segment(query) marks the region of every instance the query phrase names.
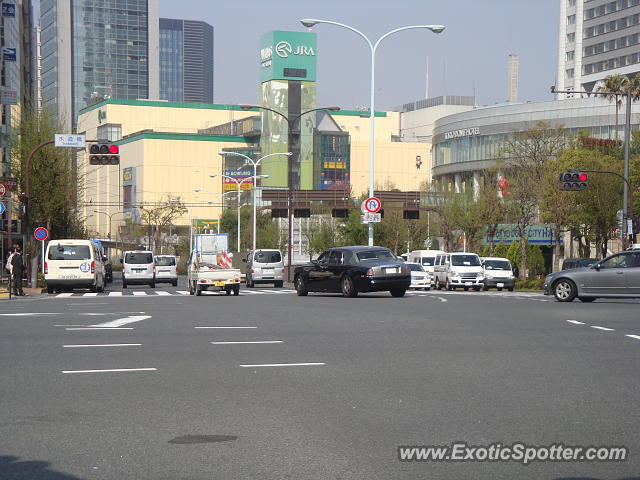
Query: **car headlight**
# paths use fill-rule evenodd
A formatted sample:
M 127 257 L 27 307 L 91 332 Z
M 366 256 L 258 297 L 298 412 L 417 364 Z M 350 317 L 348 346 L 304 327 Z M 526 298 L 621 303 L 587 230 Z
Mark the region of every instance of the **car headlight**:
M 477 279 L 479 280 L 483 280 L 485 278 L 485 274 L 480 273 L 480 274 L 477 275 Z

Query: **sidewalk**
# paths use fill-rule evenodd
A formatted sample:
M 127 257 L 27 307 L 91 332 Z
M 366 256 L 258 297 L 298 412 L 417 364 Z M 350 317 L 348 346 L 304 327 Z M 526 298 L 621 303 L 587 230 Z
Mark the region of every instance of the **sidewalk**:
M 28 288 L 24 287 L 23 290 L 25 294 L 31 297 L 41 296 L 42 288 Z M 9 299 L 9 294 L 6 286 L 0 286 L 0 299 Z M 15 295 L 12 295 L 12 299 L 15 298 L 26 298 L 24 297 L 15 297 Z

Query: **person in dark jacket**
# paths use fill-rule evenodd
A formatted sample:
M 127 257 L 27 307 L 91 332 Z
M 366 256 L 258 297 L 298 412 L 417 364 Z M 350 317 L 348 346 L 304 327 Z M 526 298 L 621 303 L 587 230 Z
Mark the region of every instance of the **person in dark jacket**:
M 12 278 L 14 290 L 14 294 L 17 296 L 25 296 L 22 286 L 22 279 L 24 271 L 24 265 L 23 258 L 19 247 L 15 249 L 14 254 L 11 260 L 12 270 Z

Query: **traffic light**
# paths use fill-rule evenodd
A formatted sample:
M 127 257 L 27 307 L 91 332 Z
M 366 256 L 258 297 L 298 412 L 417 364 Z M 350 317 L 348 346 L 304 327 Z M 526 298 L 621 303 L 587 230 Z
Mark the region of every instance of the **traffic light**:
M 119 165 L 120 161 L 118 145 L 111 143 L 98 143 L 96 144 L 92 144 L 89 148 L 90 157 L 88 162 L 92 165 Z
M 587 189 L 588 185 L 588 175 L 584 172 L 577 170 L 570 170 L 560 174 L 559 181 L 560 179 L 559 188 L 560 190 L 569 191 L 581 191 Z
M 403 210 L 403 219 L 414 220 L 418 220 L 420 216 L 419 214 L 419 210 Z

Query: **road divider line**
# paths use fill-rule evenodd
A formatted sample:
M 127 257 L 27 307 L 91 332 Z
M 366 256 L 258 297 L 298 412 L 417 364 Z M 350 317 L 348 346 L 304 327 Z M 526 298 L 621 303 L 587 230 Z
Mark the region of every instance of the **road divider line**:
M 177 291 L 175 292 L 181 295 L 189 295 L 189 292 L 187 291 Z
M 591 328 L 600 330 L 605 331 L 615 331 L 614 329 L 600 326 L 591 326 Z
M 80 328 L 65 328 L 65 330 L 73 331 L 88 330 L 107 330 L 105 331 L 112 330 L 133 330 L 133 328 L 131 327 L 82 327 Z
M 143 344 L 137 343 L 129 343 L 127 344 L 81 344 L 63 345 L 63 348 L 80 348 L 101 347 L 111 347 L 134 346 L 140 346 Z
M 98 293 L 96 292 L 92 292 L 88 293 L 84 293 L 83 296 L 84 297 L 94 297 L 98 296 Z
M 323 366 L 327 364 L 318 362 L 316 363 L 291 363 L 269 364 L 243 364 L 238 366 L 245 368 L 270 367 L 279 367 L 302 366 Z
M 640 335 L 633 335 L 629 334 L 624 336 L 627 336 L 625 337 L 634 338 L 632 339 L 640 340 Z
M 61 372 L 67 374 L 80 373 L 113 373 L 130 372 L 153 371 L 157 371 L 157 368 L 132 368 L 130 369 L 112 369 L 90 370 L 69 370 L 63 371 Z
M 162 291 L 156 291 L 156 295 L 161 296 L 171 296 L 173 295 L 169 292 L 160 290 Z
M 43 313 L 27 313 L 21 312 L 23 313 L 4 313 L 0 314 L 0 316 L 34 316 L 53 315 L 59 315 L 62 313 L 41 312 Z
M 575 320 L 565 320 L 569 323 L 579 325 L 584 325 L 584 322 L 582 322 Z
M 109 292 L 108 296 L 111 297 L 120 297 L 122 296 L 122 292 Z
M 258 327 L 253 326 L 196 326 L 193 328 L 198 329 L 254 329 Z
M 57 295 L 56 294 L 56 298 L 67 298 L 73 296 L 73 293 L 61 293 Z
M 89 325 L 91 327 L 100 327 L 105 328 L 116 327 L 120 327 L 128 324 L 138 322 L 152 317 L 149 315 L 132 315 L 134 316 L 129 316 L 111 321 L 99 324 Z
M 223 345 L 244 344 L 280 344 L 284 342 L 280 340 L 269 340 L 267 341 L 221 341 L 211 342 L 211 344 L 216 345 Z
M 141 291 L 135 291 L 131 293 L 133 294 L 131 295 L 136 296 L 148 296 L 147 292 Z

